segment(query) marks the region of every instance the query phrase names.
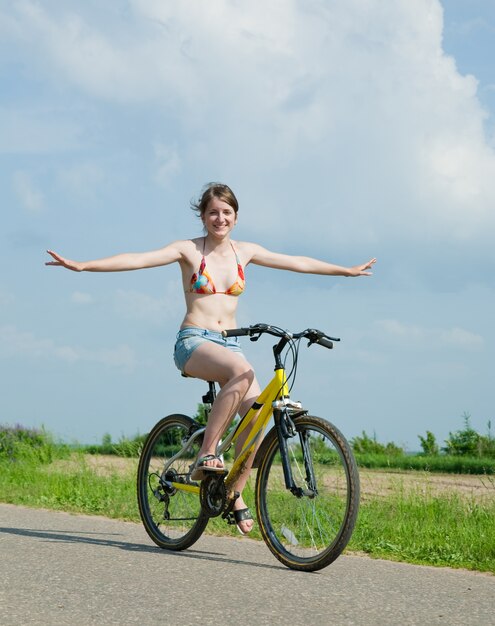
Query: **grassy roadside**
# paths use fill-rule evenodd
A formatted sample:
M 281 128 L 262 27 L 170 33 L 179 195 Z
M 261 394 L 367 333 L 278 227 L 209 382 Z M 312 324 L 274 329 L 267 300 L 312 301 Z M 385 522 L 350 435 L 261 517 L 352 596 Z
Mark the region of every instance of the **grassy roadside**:
M 25 459 L 15 462 L 0 463 L 0 501 L 14 504 L 99 515 L 126 520 L 139 521 L 135 493 L 135 471 L 131 466 L 124 472 L 116 471 L 100 473 L 90 463 L 90 457 L 84 454 L 74 453 L 66 461 L 58 460 L 49 465 L 41 464 Z M 133 464 L 137 467 L 137 461 Z
M 492 529 L 495 512 L 495 500 L 476 501 L 472 496 L 464 496 L 457 493 L 438 494 L 419 492 L 405 492 L 398 487 L 391 495 L 384 498 L 374 497 L 361 503 L 358 522 L 348 549 L 362 551 L 375 557 L 421 564 L 456 567 L 495 573 L 495 534 Z
M 451 456 L 443 455 L 429 456 L 421 454 L 392 456 L 383 454 L 355 454 L 357 463 L 360 468 L 379 469 L 384 469 L 411 470 L 442 473 L 461 474 L 495 475 L 495 458 L 462 456 Z
M 495 516 L 495 485 L 488 481 L 486 488 L 486 497 L 478 498 L 469 493 L 463 494 L 452 491 L 437 493 L 427 488 L 405 489 L 400 479 L 385 493 L 366 494 L 362 499 L 358 522 L 348 550 L 363 552 L 370 556 L 430 565 L 457 567 L 495 573 L 495 534 L 492 529 Z M 30 458 L 0 462 L 0 502 L 100 515 L 139 522 L 136 500 L 135 479 L 137 463 L 136 459 L 124 459 L 120 467 L 95 465 L 93 457 L 80 453 L 72 453 L 64 459 L 56 459 L 49 463 Z M 217 534 L 228 534 L 236 532 L 220 520 L 211 520 L 207 531 Z M 252 491 L 247 494 L 247 501 L 252 502 Z M 252 537 L 260 538 L 256 529 Z

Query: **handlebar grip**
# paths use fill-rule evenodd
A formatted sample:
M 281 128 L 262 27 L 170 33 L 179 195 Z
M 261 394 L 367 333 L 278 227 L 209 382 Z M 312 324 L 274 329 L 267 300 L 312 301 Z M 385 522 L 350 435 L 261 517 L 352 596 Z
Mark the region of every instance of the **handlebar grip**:
M 248 328 L 236 328 L 238 329 L 233 329 L 223 330 L 221 334 L 222 334 L 222 336 L 227 338 L 228 337 L 245 336 L 250 334 L 252 329 Z
M 322 337 L 318 339 L 316 343 L 325 347 L 329 349 L 332 349 L 333 347 L 333 342 L 326 338 L 326 337 Z

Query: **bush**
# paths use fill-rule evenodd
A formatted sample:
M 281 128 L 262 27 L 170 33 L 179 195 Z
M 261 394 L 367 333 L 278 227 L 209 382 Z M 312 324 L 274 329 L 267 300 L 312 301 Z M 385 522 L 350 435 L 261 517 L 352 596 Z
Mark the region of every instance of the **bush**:
M 138 434 L 130 439 L 122 436 L 119 441 L 114 443 L 109 433 L 105 433 L 102 438 L 102 443 L 100 444 L 82 446 L 82 451 L 90 454 L 113 455 L 130 458 L 131 457 L 138 457 L 147 436 L 147 434 L 142 435 Z
M 18 424 L 14 426 L 4 425 L 0 425 L 0 460 L 15 462 L 28 459 L 43 463 L 51 463 L 54 459 L 67 457 L 69 453 L 69 447 L 63 444 L 55 443 L 51 435 L 43 429 L 30 429 Z
M 350 440 L 350 443 L 353 449 L 354 453 L 364 455 L 375 455 L 396 456 L 400 456 L 404 454 L 404 450 L 392 442 L 385 444 L 379 443 L 376 438 L 376 434 L 373 435 L 373 438 L 369 437 L 365 431 L 362 431 L 362 436 L 357 436 Z
M 417 435 L 420 440 L 422 449 L 423 449 L 423 454 L 427 456 L 437 456 L 439 453 L 439 447 L 436 441 L 435 435 L 430 431 L 426 431 L 426 437 L 422 437 L 421 435 Z
M 445 442 L 446 445 L 444 449 L 447 455 L 458 456 L 485 457 L 495 458 L 495 441 L 491 434 L 491 421 L 488 422 L 488 435 L 485 436 L 481 435 L 471 427 L 470 420 L 470 414 L 466 412 L 463 414 L 464 424 L 464 428 L 453 433 L 449 432 L 449 437 Z

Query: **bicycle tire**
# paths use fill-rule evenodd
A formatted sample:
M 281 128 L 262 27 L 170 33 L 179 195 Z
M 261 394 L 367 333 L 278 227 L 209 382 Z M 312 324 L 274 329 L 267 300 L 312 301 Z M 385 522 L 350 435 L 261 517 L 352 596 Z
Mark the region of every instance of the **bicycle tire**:
M 256 480 L 256 506 L 259 526 L 264 540 L 270 550 L 278 560 L 291 569 L 306 571 L 316 571 L 329 565 L 342 553 L 352 535 L 359 507 L 359 476 L 356 463 L 350 447 L 343 435 L 334 425 L 321 418 L 304 415 L 294 418 L 295 435 L 287 440 L 290 461 L 294 480 L 297 486 L 307 489 L 308 485 L 302 452 L 301 436 L 308 436 L 317 492 L 313 491 L 311 497 L 294 495 L 286 487 L 281 463 L 278 438 L 274 428 L 268 435 Z
M 196 440 L 193 445 L 173 462 L 164 477 L 163 470 L 166 462 L 181 450 L 197 423 L 187 415 L 176 414 L 165 417 L 156 424 L 146 439 L 140 456 L 137 475 L 137 495 L 139 511 L 143 524 L 149 536 L 161 548 L 178 551 L 186 549 L 198 540 L 210 519 L 202 512 L 199 495 L 181 490 L 167 489 L 163 482 L 163 478 L 170 479 L 188 484 L 198 484 L 190 481 L 190 473 L 201 444 L 201 436 Z

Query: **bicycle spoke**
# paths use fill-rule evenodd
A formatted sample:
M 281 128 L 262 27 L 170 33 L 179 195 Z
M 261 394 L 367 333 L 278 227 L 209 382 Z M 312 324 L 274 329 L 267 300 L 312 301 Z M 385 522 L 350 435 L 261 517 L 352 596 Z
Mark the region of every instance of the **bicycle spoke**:
M 169 416 L 160 422 L 150 434 L 142 451 L 138 472 L 138 500 L 141 517 L 148 533 L 158 546 L 179 550 L 187 548 L 199 538 L 208 521 L 201 509 L 198 491 L 175 488 L 172 483 L 197 485 L 190 480 L 190 471 L 201 444 L 201 438 L 197 439 L 185 450 L 184 445 L 189 439 L 194 421 L 185 416 Z
M 294 482 L 299 491 L 299 495 L 295 495 L 286 488 L 277 439 L 273 444 L 261 466 L 257 484 L 257 497 L 261 520 L 261 528 L 264 539 L 276 557 L 290 567 L 310 570 L 319 569 L 330 563 L 341 553 L 350 537 L 356 516 L 359 492 L 357 471 L 347 444 L 338 430 L 324 420 L 307 416 L 295 419 L 297 434 L 287 441 L 288 454 Z

